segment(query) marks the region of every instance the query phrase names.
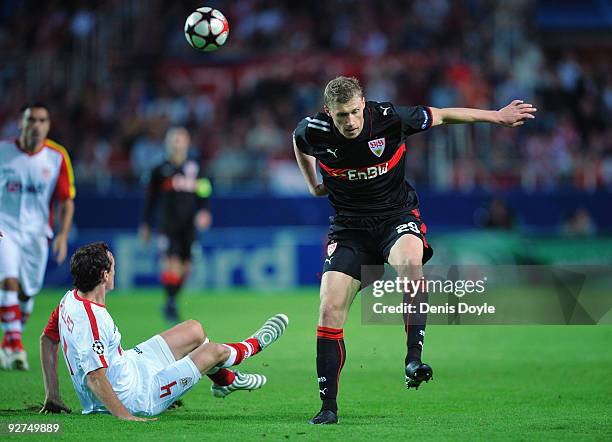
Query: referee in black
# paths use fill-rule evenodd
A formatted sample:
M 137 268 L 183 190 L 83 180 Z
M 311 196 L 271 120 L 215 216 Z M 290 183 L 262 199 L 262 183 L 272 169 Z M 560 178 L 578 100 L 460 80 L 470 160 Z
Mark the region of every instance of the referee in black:
M 195 238 L 196 230 L 208 229 L 212 221 L 208 200 L 212 192 L 210 180 L 203 175 L 201 166 L 195 161 L 188 158 L 190 139 L 189 131 L 182 127 L 174 127 L 167 131 L 165 140 L 167 157 L 165 161 L 153 169 L 149 182 L 142 223 L 139 230 L 140 237 L 145 242 L 149 241 L 155 213 L 158 205 L 159 209 L 158 231 L 159 229 L 158 243 L 163 262 L 160 279 L 168 296 L 162 313 L 168 321 L 174 323 L 179 322 L 179 318 L 176 298 L 190 272 L 191 266 L 191 248 Z

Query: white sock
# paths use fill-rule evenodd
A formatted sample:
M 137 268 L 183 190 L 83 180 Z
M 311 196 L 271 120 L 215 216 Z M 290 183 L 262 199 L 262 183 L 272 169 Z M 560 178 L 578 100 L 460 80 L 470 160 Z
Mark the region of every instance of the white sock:
M 21 339 L 21 335 L 22 327 L 20 318 L 17 318 L 20 310 L 17 292 L 18 291 L 0 290 L 0 322 L 2 330 L 11 339 Z
M 220 364 L 220 368 L 228 368 L 234 365 L 237 355 L 237 351 L 233 348 L 224 344 L 223 345 L 230 350 L 230 355 L 226 361 L 221 365 Z

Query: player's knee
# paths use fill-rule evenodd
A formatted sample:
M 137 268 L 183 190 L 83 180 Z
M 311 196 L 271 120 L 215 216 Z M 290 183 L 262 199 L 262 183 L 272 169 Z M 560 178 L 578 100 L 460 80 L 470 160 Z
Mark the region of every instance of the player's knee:
M 230 355 L 230 350 L 225 346 L 220 344 L 214 343 L 208 342 L 210 343 L 203 344 L 202 348 L 204 348 L 206 353 L 216 362 L 222 362 L 226 360 Z
M 420 270 L 422 267 L 422 254 L 414 253 L 416 254 L 407 254 L 402 256 L 393 264 L 397 271 L 404 267 L 404 271 L 400 271 L 400 273 L 405 273 L 406 270 L 411 272 Z
M 189 331 L 189 335 L 192 339 L 195 346 L 200 345 L 205 339 L 206 335 L 204 329 L 199 321 L 192 319 L 188 319 L 190 320 L 185 321 L 187 327 Z

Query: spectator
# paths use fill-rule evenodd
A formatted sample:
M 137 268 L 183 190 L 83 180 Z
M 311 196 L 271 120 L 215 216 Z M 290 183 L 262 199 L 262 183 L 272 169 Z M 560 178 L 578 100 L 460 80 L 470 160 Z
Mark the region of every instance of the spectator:
M 525 96 L 545 110 L 528 130 L 512 132 L 476 128 L 471 132 L 449 129 L 442 139 L 427 135 L 415 141 L 418 151 L 411 159 L 434 167 L 417 167 L 407 162 L 420 185 L 468 190 L 482 185 L 493 191 L 523 186 L 527 191 L 554 190 L 567 185 L 591 191 L 612 186 L 611 150 L 607 117 L 612 109 L 612 71 L 606 51 L 595 49 L 590 54 L 541 48 L 534 37 L 532 2 L 504 2 L 427 0 L 292 2 L 276 0 L 251 0 L 227 3 L 223 8 L 232 28 L 228 44 L 221 51 L 203 56 L 187 46 L 179 23 L 184 19 L 184 8 L 169 0 L 143 2 L 48 2 L 41 6 L 32 0 L 23 0 L 0 14 L 0 96 L 0 132 L 3 138 L 14 136 L 19 105 L 33 95 L 50 103 L 54 119 L 52 134 L 74 148 L 71 154 L 87 179 L 103 190 L 142 177 L 163 154 L 157 132 L 171 124 L 188 126 L 211 167 L 210 175 L 223 177 L 224 182 L 274 187 L 266 166 L 291 156 L 290 132 L 299 116 L 319 110 L 322 101 L 316 86 L 341 73 L 360 76 L 370 99 L 443 107 L 455 105 L 495 108 L 518 96 Z M 231 134 L 236 117 L 253 125 L 238 135 Z M 92 169 L 92 163 L 107 162 L 107 168 Z M 102 153 L 93 153 L 92 146 L 102 146 Z M 110 173 L 109 180 L 99 179 L 100 173 Z M 151 33 L 151 22 L 159 32 Z
M 588 211 L 584 208 L 579 208 L 572 211 L 566 219 L 562 226 L 561 233 L 567 236 L 592 236 L 596 233 L 597 229 Z
M 513 212 L 501 198 L 493 198 L 486 209 L 477 213 L 477 221 L 480 226 L 486 229 L 493 229 L 512 230 L 515 226 L 515 216 Z

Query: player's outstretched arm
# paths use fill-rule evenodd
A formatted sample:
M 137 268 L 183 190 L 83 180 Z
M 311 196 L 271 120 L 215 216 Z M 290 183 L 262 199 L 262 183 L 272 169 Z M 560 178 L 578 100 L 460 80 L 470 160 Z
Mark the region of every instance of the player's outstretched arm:
M 43 372 L 43 377 L 45 392 L 45 399 L 42 407 L 40 413 L 44 414 L 51 413 L 59 413 L 63 412 L 71 413 L 71 409 L 65 405 L 60 396 L 57 368 L 57 364 L 59 343 L 53 340 L 43 333 L 40 339 L 40 346 L 41 364 Z
M 109 412 L 114 416 L 122 420 L 137 421 L 141 421 L 158 420 L 155 418 L 143 418 L 132 415 L 118 398 L 106 376 L 106 368 L 99 368 L 99 369 L 92 371 L 87 374 L 87 384 L 89 388 L 104 405 Z
M 468 123 L 485 122 L 499 124 L 508 127 L 517 127 L 523 125 L 527 120 L 535 118 L 535 112 L 538 110 L 531 104 L 525 103 L 521 100 L 515 100 L 506 106 L 498 110 L 486 110 L 467 108 L 438 108 L 430 107 L 432 113 L 433 123 L 432 125 Z
M 298 148 L 294 139 L 294 151 L 297 163 L 306 181 L 310 193 L 314 196 L 324 196 L 328 194 L 326 187 L 322 183 L 318 183 L 318 179 L 316 169 L 316 158 L 312 156 L 302 153 Z

